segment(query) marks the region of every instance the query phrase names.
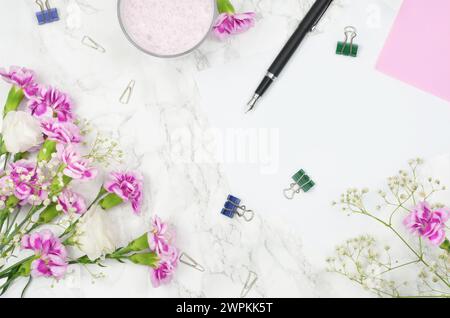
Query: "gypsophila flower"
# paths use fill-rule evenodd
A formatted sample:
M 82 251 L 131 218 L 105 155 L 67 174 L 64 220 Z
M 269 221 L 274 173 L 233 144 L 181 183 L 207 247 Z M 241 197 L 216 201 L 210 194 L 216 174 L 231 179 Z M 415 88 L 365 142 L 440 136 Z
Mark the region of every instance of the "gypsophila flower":
M 123 151 L 118 147 L 118 143 L 110 138 L 97 134 L 96 138 L 93 144 L 90 153 L 86 157 L 107 167 L 113 162 L 122 163 L 123 155 Z

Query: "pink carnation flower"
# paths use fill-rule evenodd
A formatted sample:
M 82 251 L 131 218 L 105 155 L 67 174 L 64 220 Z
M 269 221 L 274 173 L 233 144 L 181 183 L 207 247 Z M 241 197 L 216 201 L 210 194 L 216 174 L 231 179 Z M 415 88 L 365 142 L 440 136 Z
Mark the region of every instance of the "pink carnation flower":
M 232 35 L 241 33 L 246 31 L 250 28 L 254 26 L 255 22 L 255 13 L 251 12 L 243 13 L 225 13 L 220 14 L 215 22 L 213 26 L 213 31 L 216 36 L 220 39 L 224 39 Z
M 67 94 L 63 93 L 57 89 L 52 87 L 40 87 L 36 95 L 29 101 L 28 105 L 31 112 L 33 116 L 40 118 L 48 118 L 57 117 L 59 121 L 64 122 L 69 121 L 73 119 L 72 110 L 72 103 Z
M 169 253 L 171 249 L 171 245 L 174 243 L 175 237 L 174 233 L 166 223 L 162 222 L 158 216 L 154 216 L 152 220 L 152 227 L 148 235 L 148 240 L 150 249 L 155 252 L 159 255 Z
M 411 232 L 428 239 L 432 245 L 438 246 L 442 244 L 446 238 L 445 225 L 449 217 L 450 209 L 446 208 L 432 210 L 429 204 L 425 201 L 419 203 L 409 215 L 404 220 L 404 224 Z
M 41 123 L 41 127 L 43 132 L 48 138 L 50 140 L 66 144 L 71 143 L 77 143 L 81 142 L 82 138 L 81 139 L 80 129 L 76 125 L 71 122 L 59 122 L 54 118 L 46 120 Z
M 47 277 L 54 277 L 58 279 L 63 277 L 67 269 L 68 264 L 67 261 L 67 253 L 65 248 L 61 243 L 61 241 L 48 230 L 43 230 L 43 231 L 29 235 L 23 235 L 21 243 L 22 248 L 34 251 L 34 252 L 37 257 L 31 264 L 31 275 L 34 277 L 38 277 L 42 276 Z
M 14 196 L 19 199 L 21 205 L 29 204 L 36 205 L 41 204 L 48 196 L 48 192 L 44 189 L 49 183 L 45 181 L 43 177 L 39 175 L 38 171 L 36 168 L 36 163 L 26 160 L 20 160 L 10 164 L 10 170 L 7 176 L 4 176 L 5 180 L 2 180 L 1 184 L 12 186 Z
M 58 204 L 61 208 L 61 209 L 65 214 L 70 213 L 83 214 L 87 211 L 87 207 L 84 198 L 79 194 L 68 189 L 65 189 L 59 196 L 57 200 Z
M 65 146 L 62 144 L 57 144 L 57 156 L 61 162 L 65 164 L 66 166 L 63 171 L 65 175 L 74 179 L 87 180 L 91 180 L 96 177 L 97 173 L 97 169 L 90 166 L 91 160 L 86 159 L 81 157 L 81 155 L 77 152 L 72 144 L 69 144 Z
M 152 286 L 156 288 L 163 284 L 169 283 L 172 279 L 177 266 L 179 257 L 179 253 L 177 249 L 172 246 L 167 253 L 163 254 L 164 255 L 159 255 L 161 258 L 156 268 L 151 268 L 150 273 L 150 277 Z
M 5 81 L 14 85 L 22 89 L 26 97 L 29 98 L 35 96 L 38 91 L 38 85 L 35 81 L 35 73 L 31 70 L 15 66 L 12 66 L 8 71 L 0 67 L 0 75 Z
M 113 193 L 115 194 L 125 201 L 130 201 L 133 209 L 136 214 L 140 213 L 142 202 L 143 196 L 142 191 L 143 185 L 142 176 L 136 173 L 132 172 L 114 172 L 110 174 L 108 179 L 105 183 L 104 187 L 109 193 Z

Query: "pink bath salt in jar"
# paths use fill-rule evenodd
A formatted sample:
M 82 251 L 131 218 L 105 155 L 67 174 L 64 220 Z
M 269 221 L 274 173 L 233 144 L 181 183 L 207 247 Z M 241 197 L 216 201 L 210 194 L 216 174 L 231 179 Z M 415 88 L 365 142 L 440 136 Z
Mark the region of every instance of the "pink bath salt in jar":
M 211 30 L 215 15 L 215 0 L 118 0 L 118 15 L 120 24 L 126 36 L 132 44 L 143 51 L 149 54 L 160 57 L 173 57 L 182 55 L 188 53 L 201 44 Z

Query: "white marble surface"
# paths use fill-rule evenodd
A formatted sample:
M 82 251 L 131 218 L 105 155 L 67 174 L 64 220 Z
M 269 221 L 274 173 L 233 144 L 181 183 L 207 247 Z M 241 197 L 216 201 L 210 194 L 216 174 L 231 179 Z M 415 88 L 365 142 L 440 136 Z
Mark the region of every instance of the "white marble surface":
M 266 50 L 276 39 L 287 38 L 312 0 L 234 0 L 239 10 L 255 10 L 258 14 L 258 25 L 248 33 L 225 42 L 219 42 L 211 37 L 197 50 L 188 56 L 170 60 L 158 59 L 145 55 L 129 44 L 121 32 L 116 16 L 116 2 L 111 0 L 52 0 L 53 5 L 60 10 L 61 22 L 37 27 L 34 14 L 37 9 L 32 0 L 3 1 L 0 13 L 0 65 L 22 65 L 36 70 L 42 82 L 55 85 L 69 93 L 77 104 L 79 114 L 92 121 L 95 127 L 117 139 L 127 154 L 127 166 L 141 171 L 145 177 L 145 214 L 140 218 L 132 216 L 127 209 L 114 211 L 113 218 L 124 218 L 117 229 L 121 240 L 125 241 L 145 230 L 151 215 L 156 213 L 176 226 L 180 247 L 205 267 L 206 271 L 201 273 L 181 265 L 172 284 L 156 289 L 151 287 L 147 269 L 129 264 L 108 263 L 107 269 L 71 267 L 71 275 L 57 283 L 43 279 L 35 280 L 28 292 L 28 296 L 101 297 L 238 297 L 249 270 L 255 271 L 259 278 L 249 297 L 285 297 L 370 296 L 356 286 L 325 271 L 325 256 L 332 254 L 334 246 L 344 238 L 362 233 L 355 227 L 355 233 L 328 234 L 320 239 L 326 241 L 318 250 L 311 239 L 306 247 L 301 232 L 277 215 L 267 216 L 258 215 L 252 223 L 225 219 L 215 207 L 220 206 L 230 191 L 221 164 L 177 163 L 172 156 L 180 151 L 190 153 L 206 151 L 205 140 L 196 140 L 195 131 L 208 129 L 208 120 L 199 106 L 199 95 L 194 78 L 197 72 Z M 400 1 L 368 1 L 367 24 L 379 17 L 377 10 L 397 10 Z M 123 105 L 117 100 L 131 78 L 137 83 L 129 105 Z M 105 47 L 107 53 L 101 53 L 81 45 L 83 35 L 88 35 Z M 171 135 L 181 128 L 192 132 L 192 142 L 187 145 L 179 142 Z M 337 1 L 327 19 L 333 19 L 346 6 L 357 0 Z M 9 290 L 8 296 L 18 296 L 24 284 L 20 283 Z M 0 96 L 6 96 L 8 86 L 0 83 Z M 93 280 L 90 273 L 103 273 L 105 277 Z M 319 29 L 327 27 L 324 20 Z M 343 191 L 350 184 L 342 184 Z

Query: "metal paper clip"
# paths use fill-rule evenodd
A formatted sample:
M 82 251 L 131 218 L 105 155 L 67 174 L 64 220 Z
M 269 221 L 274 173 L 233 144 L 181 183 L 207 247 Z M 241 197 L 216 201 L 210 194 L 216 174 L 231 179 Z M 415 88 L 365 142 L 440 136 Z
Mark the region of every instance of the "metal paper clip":
M 99 44 L 90 37 L 88 36 L 84 36 L 81 42 L 84 45 L 91 48 L 96 50 L 102 53 L 105 53 L 106 51 L 106 49 Z
M 40 25 L 57 21 L 59 20 L 59 16 L 58 12 L 56 8 L 51 8 L 49 1 L 50 0 L 45 0 L 45 6 L 42 0 L 36 0 L 35 2 L 40 8 L 40 12 L 36 12 L 36 15 L 39 26 Z
M 242 298 L 246 297 L 249 292 L 255 284 L 258 278 L 257 274 L 255 272 L 251 271 L 250 270 L 246 280 L 246 281 L 241 292 L 240 297 Z
M 345 37 L 345 41 L 343 42 L 338 42 L 337 48 L 336 50 L 336 54 L 348 56 L 356 57 L 358 52 L 358 45 L 353 43 L 353 42 L 357 35 L 356 30 L 356 28 L 352 26 L 347 26 L 344 30 Z
M 291 183 L 289 188 L 283 190 L 283 194 L 287 199 L 292 200 L 295 196 L 295 195 L 300 193 L 302 189 L 305 193 L 315 186 L 315 182 L 311 180 L 311 178 L 307 175 L 303 169 L 300 170 L 300 171 L 295 174 L 292 178 L 294 181 L 294 183 Z
M 124 104 L 128 104 L 130 100 L 135 84 L 135 80 L 131 80 L 119 99 L 120 103 Z
M 240 205 L 241 200 L 238 198 L 231 195 L 228 195 L 227 200 L 224 205 L 224 207 L 220 213 L 230 218 L 233 218 L 236 213 L 239 217 L 243 217 L 245 221 L 249 222 L 254 218 L 254 214 L 253 210 L 248 210 L 245 205 Z
M 205 270 L 203 266 L 202 266 L 190 256 L 183 252 L 180 256 L 179 259 L 180 262 L 193 268 L 201 272 L 204 272 Z

